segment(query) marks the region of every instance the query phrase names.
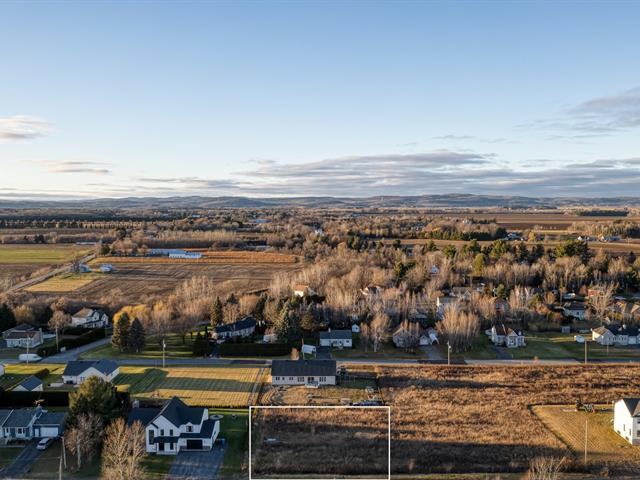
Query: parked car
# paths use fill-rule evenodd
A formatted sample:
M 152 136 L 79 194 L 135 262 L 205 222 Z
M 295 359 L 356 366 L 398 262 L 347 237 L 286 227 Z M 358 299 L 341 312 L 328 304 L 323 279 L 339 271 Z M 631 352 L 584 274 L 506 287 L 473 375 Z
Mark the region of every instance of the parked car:
M 54 440 L 55 439 L 50 437 L 48 438 L 43 438 L 38 442 L 37 446 L 37 450 L 45 450 L 52 444 Z
M 30 353 L 28 354 L 20 354 L 18 358 L 20 362 L 38 362 L 42 360 L 42 359 L 43 358 L 36 354 Z

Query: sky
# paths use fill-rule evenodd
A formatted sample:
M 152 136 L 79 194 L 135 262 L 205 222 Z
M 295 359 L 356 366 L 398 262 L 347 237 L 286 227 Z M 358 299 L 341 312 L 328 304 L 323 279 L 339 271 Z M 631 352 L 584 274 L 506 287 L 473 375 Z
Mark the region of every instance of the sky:
M 546 197 L 640 195 L 640 2 L 506 2 L 262 1 L 258 2 L 8 1 L 0 1 L 0 198 L 13 199 L 198 195 L 251 197 L 419 195 L 457 193 Z

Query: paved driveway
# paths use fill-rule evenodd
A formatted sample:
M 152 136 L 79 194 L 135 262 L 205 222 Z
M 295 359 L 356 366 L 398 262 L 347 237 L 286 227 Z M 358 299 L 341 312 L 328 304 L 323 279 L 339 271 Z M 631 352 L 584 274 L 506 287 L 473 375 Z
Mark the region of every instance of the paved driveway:
M 17 457 L 4 469 L 0 471 L 0 476 L 3 478 L 17 478 L 29 472 L 33 463 L 34 463 L 43 451 L 36 450 L 37 440 L 33 440 L 27 444 Z
M 177 454 L 175 459 L 165 480 L 215 480 L 224 457 L 225 448 L 218 444 L 211 451 L 199 452 L 181 452 Z

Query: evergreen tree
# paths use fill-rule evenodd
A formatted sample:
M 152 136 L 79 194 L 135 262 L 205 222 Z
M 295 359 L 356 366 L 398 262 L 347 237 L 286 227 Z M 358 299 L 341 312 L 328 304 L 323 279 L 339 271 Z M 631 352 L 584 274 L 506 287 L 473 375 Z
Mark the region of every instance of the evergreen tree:
M 212 303 L 210 313 L 210 319 L 212 327 L 220 326 L 223 322 L 224 316 L 223 306 L 221 301 L 219 297 L 216 297 L 215 301 Z
M 113 384 L 98 377 L 93 376 L 88 378 L 82 383 L 78 389 L 69 393 L 68 423 L 72 426 L 79 415 L 92 413 L 97 415 L 103 419 L 106 423 L 122 414 L 122 408 L 116 394 L 116 389 Z
M 16 321 L 15 316 L 13 312 L 5 303 L 1 303 L 0 306 L 0 331 L 4 331 L 8 329 L 16 326 Z
M 146 341 L 145 332 L 144 328 L 142 324 L 138 318 L 134 318 L 133 322 L 131 324 L 129 334 L 128 343 L 128 347 L 132 350 L 138 353 L 144 348 Z
M 117 349 L 121 352 L 123 352 L 128 348 L 129 342 L 130 320 L 128 314 L 125 312 L 120 315 L 120 316 L 116 322 L 114 322 L 113 333 L 111 343 L 112 343 L 112 347 Z
M 486 258 L 484 254 L 480 253 L 479 252 L 474 259 L 473 264 L 473 275 L 480 277 L 483 273 L 486 265 Z
M 267 295 L 263 293 L 259 298 L 255 305 L 252 313 L 254 317 L 258 322 L 262 322 L 264 319 L 264 310 L 268 299 Z
M 202 335 L 199 331 L 193 343 L 192 349 L 194 355 L 200 357 L 208 355 L 210 351 L 210 347 L 207 338 Z
M 283 341 L 289 340 L 290 341 L 294 339 L 298 336 L 299 318 L 298 314 L 288 301 L 284 305 L 280 313 L 273 326 L 275 334 Z

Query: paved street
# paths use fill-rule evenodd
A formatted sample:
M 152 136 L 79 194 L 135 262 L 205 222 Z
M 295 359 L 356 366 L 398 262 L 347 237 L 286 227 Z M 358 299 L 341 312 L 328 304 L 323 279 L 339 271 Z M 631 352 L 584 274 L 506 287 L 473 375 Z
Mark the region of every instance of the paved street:
M 197 452 L 181 452 L 177 454 L 175 459 L 165 480 L 212 480 L 216 478 L 224 457 L 225 449 L 219 445 L 215 445 L 211 451 Z

